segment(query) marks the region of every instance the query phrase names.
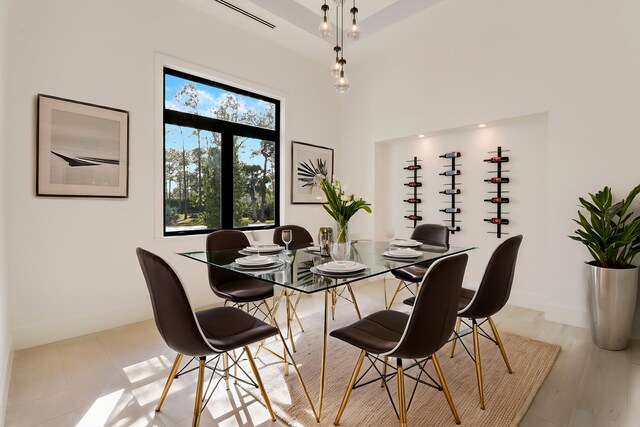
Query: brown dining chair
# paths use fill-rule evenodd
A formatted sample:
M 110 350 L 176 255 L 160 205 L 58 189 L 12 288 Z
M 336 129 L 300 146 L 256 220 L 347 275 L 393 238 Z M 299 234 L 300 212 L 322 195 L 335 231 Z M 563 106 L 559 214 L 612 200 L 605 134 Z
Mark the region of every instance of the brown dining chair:
M 204 402 L 203 390 L 205 367 L 212 369 L 213 374 L 224 375 L 228 390 L 229 368 L 226 364 L 221 370 L 218 366 L 219 357 L 233 350 L 243 348 L 255 378 L 255 382 L 247 375 L 249 380 L 248 384 L 259 388 L 272 420 L 276 420 L 268 397 L 250 350 L 249 345 L 279 334 L 278 329 L 234 307 L 221 307 L 198 311 L 194 313 L 182 284 L 173 270 L 161 257 L 138 247 L 136 252 L 150 295 L 156 326 L 165 342 L 177 355 L 158 403 L 155 410 L 160 411 L 174 379 L 184 374 L 186 366 L 196 359 L 198 360 L 198 377 L 192 426 L 198 427 Z M 191 361 L 178 373 L 179 366 L 184 355 L 191 357 Z M 238 364 L 242 354 L 232 359 L 233 364 L 242 369 Z M 207 356 L 215 356 L 207 362 Z
M 285 243 L 282 239 L 282 230 L 291 230 L 292 239 L 289 245 L 289 249 L 303 249 L 313 245 L 314 240 L 310 233 L 303 227 L 296 225 L 282 225 L 284 226 L 279 226 L 274 229 L 273 238 L 273 243 L 281 246 L 285 246 Z
M 462 288 L 459 304 L 458 319 L 450 357 L 454 356 L 457 341 L 458 340 L 475 363 L 481 410 L 485 408 L 483 383 L 479 342 L 479 336 L 485 337 L 498 346 L 510 375 L 512 370 L 503 344 L 497 329 L 491 317 L 500 311 L 508 301 L 512 286 L 518 252 L 523 238 L 522 234 L 507 239 L 495 249 L 487 265 L 481 282 L 477 291 Z M 460 338 L 470 334 L 473 334 L 473 356 Z M 482 329 L 482 325 L 488 321 L 494 337 L 493 339 Z M 466 332 L 460 333 L 461 322 L 467 326 Z
M 210 287 L 214 293 L 225 301 L 225 305 L 230 302 L 233 306 L 246 309 L 247 312 L 255 314 L 260 313 L 264 319 L 270 318 L 273 314 L 267 299 L 274 297 L 274 287 L 271 283 L 236 272 L 231 271 L 212 265 L 208 265 L 208 275 Z M 238 230 L 219 230 L 208 234 L 206 241 L 206 251 L 230 250 L 234 249 L 239 250 L 250 246 L 249 240 L 244 233 Z
M 417 286 L 421 281 L 431 262 L 431 261 L 391 271 L 395 278 L 399 280 L 398 284 L 389 303 L 387 305 L 386 281 L 384 286 L 385 308 L 390 309 L 399 292 L 406 289 L 415 296 L 415 294 L 410 287 L 412 284 Z M 432 224 L 419 224 L 413 231 L 410 238 L 426 245 L 447 249 L 449 248 L 449 229 L 446 225 Z M 413 301 L 413 296 L 409 301 Z M 407 304 L 412 305 L 408 301 Z
M 214 294 L 223 299 L 225 306 L 229 304 L 235 307 L 246 310 L 248 314 L 258 315 L 276 326 L 275 318 L 277 306 L 270 307 L 268 300 L 274 297 L 274 284 L 265 281 L 209 264 L 208 269 L 209 284 Z M 238 230 L 217 230 L 208 235 L 206 241 L 206 251 L 233 250 L 240 250 L 250 246 L 249 240 L 244 233 Z M 262 342 L 255 354 L 263 348 L 281 360 L 286 364 L 286 359 L 283 354 L 279 354 L 267 347 Z
M 424 276 L 416 297 L 416 304 L 410 314 L 389 310 L 378 311 L 348 326 L 333 331 L 329 334 L 362 350 L 360 354 L 334 422 L 337 427 L 354 388 L 376 381 L 360 382 L 364 379 L 358 377 L 365 356 L 382 378 L 382 383 L 391 397 L 387 383 L 393 376 L 397 376 L 398 392 L 398 408 L 392 403 L 400 422 L 400 427 L 407 425 L 407 412 L 418 384 L 426 383 L 443 392 L 449 405 L 456 423 L 460 424 L 460 420 L 435 353 L 447 343 L 453 331 L 464 273 L 468 258 L 468 254 L 457 254 L 434 261 Z M 437 382 L 429 376 L 433 384 L 422 378 L 427 361 L 432 359 L 438 378 Z M 405 405 L 405 376 L 414 380 L 415 384 L 409 403 Z M 396 358 L 396 371 L 386 375 L 387 358 Z M 415 360 L 411 366 L 403 366 L 403 360 Z M 381 373 L 375 362 L 383 362 L 383 372 Z M 418 372 L 417 377 L 410 373 L 412 368 L 416 368 Z

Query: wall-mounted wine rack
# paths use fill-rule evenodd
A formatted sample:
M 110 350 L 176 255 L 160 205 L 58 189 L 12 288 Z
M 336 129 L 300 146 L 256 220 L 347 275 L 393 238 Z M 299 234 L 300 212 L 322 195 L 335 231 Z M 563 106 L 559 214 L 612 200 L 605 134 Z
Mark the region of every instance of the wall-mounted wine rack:
M 414 157 L 413 160 L 407 161 L 409 165 L 403 168 L 411 172 L 411 176 L 406 177 L 411 180 L 403 185 L 410 187 L 410 188 L 413 191 L 407 194 L 408 198 L 403 200 L 406 203 L 410 204 L 409 215 L 404 215 L 404 218 L 408 219 L 413 222 L 413 225 L 408 228 L 416 228 L 417 222 L 422 220 L 418 206 L 422 201 L 418 189 L 422 186 L 422 182 L 418 181 L 419 176 L 418 172 L 423 167 L 418 163 L 422 161 Z
M 459 225 L 460 221 L 455 218 L 457 214 L 461 213 L 461 209 L 457 205 L 456 196 L 460 194 L 459 183 L 456 183 L 456 179 L 462 172 L 457 168 L 460 164 L 456 163 L 461 155 L 461 152 L 454 151 L 438 156 L 441 158 L 450 159 L 451 163 L 443 166 L 450 169 L 440 173 L 441 176 L 445 176 L 451 179 L 450 183 L 445 185 L 450 186 L 439 193 L 450 196 L 450 206 L 444 209 L 440 209 L 440 211 L 450 215 L 450 219 L 444 221 L 449 223 L 448 227 L 450 232 L 453 234 L 461 229 Z
M 503 164 L 509 162 L 509 157 L 502 155 L 511 150 L 503 150 L 501 146 L 497 146 L 497 151 L 492 151 L 488 152 L 492 157 L 483 161 L 495 165 L 497 170 L 489 172 L 496 175 L 491 178 L 483 181 L 495 185 L 495 191 L 489 191 L 490 198 L 483 200 L 496 206 L 496 210 L 487 213 L 495 215 L 489 218 L 483 220 L 496 225 L 496 232 L 491 231 L 490 234 L 496 234 L 498 239 L 504 234 L 510 234 L 502 232 L 502 226 L 509 225 L 509 220 L 502 216 L 510 213 L 503 210 L 503 205 L 509 203 L 509 197 L 503 197 L 510 191 L 504 191 L 502 186 L 509 182 L 509 178 L 503 176 L 503 173 L 511 171 L 503 169 Z

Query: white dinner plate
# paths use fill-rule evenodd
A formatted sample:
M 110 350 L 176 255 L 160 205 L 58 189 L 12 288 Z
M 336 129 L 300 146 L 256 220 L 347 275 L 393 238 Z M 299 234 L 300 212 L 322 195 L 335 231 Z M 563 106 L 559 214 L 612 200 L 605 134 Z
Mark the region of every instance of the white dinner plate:
M 250 255 L 250 256 L 238 258 L 234 261 L 238 264 L 245 266 L 262 266 L 272 264 L 274 263 L 273 259 L 270 257 L 258 255 Z
M 278 259 L 267 264 L 255 265 L 244 265 L 234 262 L 230 264 L 232 268 L 239 270 L 250 270 L 254 272 L 262 270 L 268 270 L 276 268 L 281 266 L 284 263 Z
M 244 248 L 244 251 L 251 253 L 276 253 L 281 251 L 285 248 L 284 247 L 277 245 L 261 245 L 257 246 L 251 246 Z
M 383 253 L 383 256 L 392 258 L 407 259 L 411 259 L 418 258 L 422 253 L 418 251 L 405 252 L 404 250 L 400 251 L 396 251 L 392 250 L 391 251 L 387 251 Z
M 419 246 L 422 244 L 420 242 L 413 240 L 394 240 L 394 241 L 390 243 L 394 246 L 403 247 L 414 247 Z
M 337 263 L 332 261 L 324 264 L 318 265 L 317 269 L 323 272 L 340 274 L 345 273 L 351 273 L 363 270 L 367 267 L 363 264 L 357 263 L 352 261 L 348 261 L 343 263 Z

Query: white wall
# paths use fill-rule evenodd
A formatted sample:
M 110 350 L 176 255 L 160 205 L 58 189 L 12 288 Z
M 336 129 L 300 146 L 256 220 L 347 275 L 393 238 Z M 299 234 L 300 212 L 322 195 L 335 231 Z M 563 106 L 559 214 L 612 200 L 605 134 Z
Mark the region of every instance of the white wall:
M 472 0 L 444 1 L 381 34 L 362 40 L 364 50 L 386 43 L 382 39 L 393 40 L 393 50 L 384 50 L 377 59 L 350 67 L 352 89 L 342 105 L 341 141 L 345 141 L 338 165 L 347 182 L 372 199 L 375 193 L 374 144 L 378 141 L 539 113 L 548 113 L 548 151 L 536 174 L 518 176 L 534 183 L 547 194 L 547 206 L 538 208 L 531 214 L 541 217 L 543 225 L 535 235 L 526 235 L 522 246 L 532 255 L 518 264 L 520 271 L 531 271 L 540 291 L 546 295 L 546 318 L 586 326 L 584 261 L 589 259 L 586 249 L 566 237 L 575 229 L 570 219 L 576 216 L 577 197 L 610 185 L 618 198 L 638 184 L 640 86 L 637 81 L 640 74 L 640 2 L 633 0 L 608 1 L 590 0 L 543 1 L 499 0 L 488 2 L 486 8 L 469 15 L 468 11 L 482 7 Z M 374 233 L 374 218 L 365 218 L 360 225 L 365 232 Z M 361 167 L 347 167 L 349 160 L 357 157 Z
M 4 425 L 4 417 L 10 376 L 12 349 L 12 340 L 9 328 L 8 295 L 7 289 L 8 285 L 6 263 L 6 213 L 7 199 L 2 195 L 6 194 L 6 171 L 8 163 L 7 158 L 7 102 L 6 94 L 7 86 L 7 53 L 8 45 L 7 30 L 9 21 L 8 16 L 8 5 L 6 1 L 0 0 L 0 380 L 0 425 Z
M 447 152 L 458 151 L 462 154 L 455 162 L 462 173 L 455 179 L 462 194 L 456 196 L 457 207 L 461 208 L 461 213 L 456 215 L 461 230 L 450 235 L 450 243 L 455 246 L 469 246 L 478 247 L 471 254 L 465 277 L 465 287 L 476 288 L 493 249 L 508 237 L 520 234 L 528 236 L 519 253 L 519 262 L 510 303 L 544 310 L 546 294 L 540 289 L 537 247 L 544 245 L 544 236 L 537 232 L 546 226 L 543 218 L 535 213 L 546 208 L 547 190 L 532 178 L 538 176 L 541 164 L 546 161 L 547 147 L 547 115 L 538 115 L 494 124 L 481 129 L 476 127 L 460 129 L 430 137 L 376 143 L 377 172 L 375 179 L 375 237 L 381 241 L 391 236 L 408 238 L 413 230 L 412 222 L 404 218 L 414 206 L 403 202 L 414 191 L 403 184 L 411 180 L 412 173 L 403 169 L 415 155 L 420 161 L 419 180 L 423 185 L 417 191 L 422 203 L 417 205 L 424 223 L 451 224 L 443 222 L 451 216 L 438 210 L 450 207 L 451 198 L 438 192 L 450 187 L 451 179 L 438 174 L 451 168 L 451 160 L 437 157 Z M 483 162 L 500 145 L 511 160 L 503 165 L 504 175 L 510 178 L 510 183 L 502 185 L 503 197 L 510 198 L 510 203 L 503 206 L 504 218 L 509 218 L 510 224 L 502 227 L 503 236 L 499 240 L 494 233 L 497 227 L 482 220 L 495 216 L 487 212 L 495 211 L 496 205 L 488 204 L 484 199 L 496 196 L 488 192 L 496 190 L 496 186 L 482 181 L 496 175 L 488 172 L 497 170 L 495 165 Z
M 90 2 L 83 0 L 29 0 L 11 2 L 10 47 L 9 130 L 8 167 L 12 182 L 6 196 L 11 208 L 8 213 L 9 279 L 11 286 L 11 321 L 16 348 L 24 348 L 152 317 L 146 288 L 133 250 L 139 245 L 165 255 L 184 280 L 194 304 L 203 305 L 216 301 L 207 284 L 205 266 L 176 256 L 175 252 L 204 248 L 204 237 L 158 238 L 155 208 L 160 205 L 162 129 L 157 112 L 162 103 L 159 58 L 176 58 L 175 62 L 192 64 L 201 72 L 227 76 L 238 84 L 285 97 L 285 122 L 282 152 L 284 164 L 290 164 L 291 139 L 332 147 L 338 139 L 337 94 L 326 90 L 327 70 L 261 38 L 260 31 L 250 33 L 214 13 L 228 13 L 226 8 L 211 3 L 209 13 L 190 8 L 188 2 L 157 0 Z M 130 198 L 115 200 L 95 199 L 49 198 L 35 197 L 36 95 L 41 93 L 124 109 L 130 112 Z M 281 179 L 286 199 L 283 220 L 317 230 L 322 221 L 321 206 L 289 206 L 289 168 L 285 168 Z M 247 19 L 243 28 L 259 24 Z

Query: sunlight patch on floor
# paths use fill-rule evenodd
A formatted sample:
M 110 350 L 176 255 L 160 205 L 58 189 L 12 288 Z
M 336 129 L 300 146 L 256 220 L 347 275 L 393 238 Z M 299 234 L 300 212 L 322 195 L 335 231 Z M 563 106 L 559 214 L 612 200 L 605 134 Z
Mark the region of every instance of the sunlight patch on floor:
M 121 389 L 99 398 L 92 404 L 92 406 L 76 426 L 77 427 L 95 427 L 104 426 L 116 407 L 117 404 L 125 389 Z

